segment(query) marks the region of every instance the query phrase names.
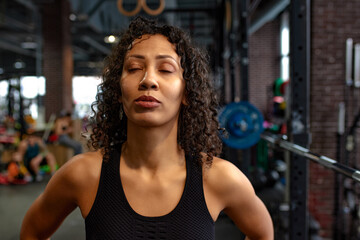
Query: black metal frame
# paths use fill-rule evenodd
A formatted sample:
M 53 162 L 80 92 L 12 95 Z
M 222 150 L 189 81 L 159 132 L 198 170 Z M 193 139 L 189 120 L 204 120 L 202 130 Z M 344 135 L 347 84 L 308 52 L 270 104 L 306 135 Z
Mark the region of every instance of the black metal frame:
M 224 30 L 224 51 L 223 55 L 224 59 L 224 89 L 225 97 L 224 102 L 227 104 L 231 102 L 248 101 L 249 99 L 249 93 L 248 60 L 248 29 L 249 21 L 248 12 L 249 0 L 231 0 L 227 1 L 224 1 L 224 11 L 226 8 L 226 4 L 231 4 L 231 27 L 228 32 Z M 251 154 L 250 149 L 240 150 L 231 148 L 224 146 L 224 150 L 226 158 L 237 166 L 248 177 L 251 158 Z
M 249 26 L 249 0 L 241 0 L 240 3 L 240 30 L 239 28 L 240 36 L 240 40 L 238 48 L 240 49 L 240 68 L 241 90 L 241 101 L 249 101 L 249 67 L 248 48 L 249 42 L 248 44 Z M 246 149 L 242 151 L 243 162 L 242 163 L 243 171 L 245 175 L 249 176 L 249 170 L 251 158 L 251 154 L 250 149 Z
M 310 0 L 292 0 L 290 7 L 290 74 L 291 78 L 290 85 L 291 98 L 290 102 L 291 106 L 291 115 L 289 123 L 289 139 L 295 144 L 308 148 L 310 143 L 309 105 L 310 81 Z M 290 171 L 289 187 L 290 191 L 290 217 L 289 221 L 290 225 L 289 238 L 293 240 L 307 240 L 309 229 L 308 202 L 308 162 L 306 158 L 297 154 L 291 154 L 292 160 L 289 167 Z M 241 83 L 241 101 L 249 101 L 248 60 L 248 24 L 249 18 L 247 13 L 248 5 L 248 0 L 241 0 L 239 10 L 240 14 L 240 26 L 239 31 L 241 35 L 238 47 L 240 50 L 241 61 L 240 65 Z M 245 150 L 243 153 L 243 165 L 246 165 L 247 154 Z
M 289 139 L 292 143 L 309 149 L 310 139 L 309 109 L 310 77 L 310 0 L 291 0 L 290 9 L 290 89 L 291 95 L 290 104 L 291 114 L 288 125 Z M 248 31 L 249 19 L 248 12 L 249 0 L 244 0 L 238 1 L 232 0 L 233 14 L 237 14 L 237 17 L 232 16 L 233 23 L 238 23 L 233 26 L 229 38 L 231 53 L 231 59 L 230 57 L 232 75 L 231 77 L 232 91 L 225 91 L 225 93 L 231 94 L 231 101 L 237 101 L 239 90 L 242 94 L 238 100 L 249 101 L 248 59 Z M 290 194 L 289 239 L 296 240 L 307 240 L 309 236 L 308 192 L 308 162 L 306 157 L 296 154 L 291 154 L 291 161 L 289 165 L 290 176 L 289 183 Z M 246 171 L 248 165 L 247 160 L 249 151 L 243 151 L 241 167 L 242 171 Z M 240 73 L 240 89 L 238 84 L 239 76 Z M 238 34 L 233 34 L 235 30 Z
M 291 117 L 288 125 L 290 141 L 306 148 L 309 148 L 310 140 L 309 108 L 310 66 L 310 0 L 291 0 L 290 17 L 290 74 L 291 78 L 290 83 L 291 98 L 290 102 L 291 106 Z M 295 240 L 308 240 L 309 219 L 308 212 L 308 161 L 302 156 L 295 154 L 291 154 L 290 171 L 290 239 Z

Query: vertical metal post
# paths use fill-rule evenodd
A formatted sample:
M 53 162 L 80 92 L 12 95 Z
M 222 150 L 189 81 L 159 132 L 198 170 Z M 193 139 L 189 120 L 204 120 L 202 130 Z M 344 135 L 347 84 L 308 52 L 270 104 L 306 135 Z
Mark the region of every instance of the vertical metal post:
M 309 108 L 310 58 L 310 0 L 291 0 L 291 6 L 290 29 L 290 74 L 291 78 L 290 82 L 291 94 L 291 115 L 289 125 L 289 136 L 291 141 L 296 144 L 309 148 L 310 139 L 309 132 Z M 295 240 L 307 240 L 308 238 L 308 179 L 308 162 L 305 158 L 298 155 L 292 154 L 291 156 L 292 160 L 290 164 L 290 239 Z
M 231 102 L 239 102 L 240 100 L 241 83 L 240 82 L 244 79 L 241 79 L 240 48 L 240 34 L 241 28 L 239 16 L 241 15 L 241 6 L 238 0 L 232 0 L 227 3 L 231 3 L 227 12 L 231 14 L 231 23 L 228 36 L 228 62 L 228 66 L 231 73 L 229 77 L 231 81 L 229 85 L 230 86 Z M 246 175 L 248 175 L 248 170 L 249 166 L 250 158 L 243 154 L 245 152 L 235 149 L 229 148 L 227 152 L 230 161 L 236 165 Z
M 224 103 L 227 104 L 233 101 L 232 82 L 231 60 L 230 35 L 233 18 L 232 13 L 232 2 L 229 0 L 225 0 L 224 3 L 224 21 L 223 42 L 223 51 L 222 55 L 224 68 Z
M 239 44 L 240 52 L 240 68 L 241 90 L 241 101 L 249 101 L 249 74 L 248 67 L 249 63 L 248 52 L 248 37 L 249 19 L 248 12 L 249 4 L 249 0 L 240 0 L 240 30 L 239 28 L 240 35 L 240 40 Z M 245 175 L 249 176 L 249 170 L 251 158 L 251 154 L 250 149 L 246 149 L 242 151 L 243 159 L 243 171 Z
M 42 15 L 39 10 L 40 10 L 38 6 L 36 6 L 36 12 L 34 15 L 34 21 L 36 24 L 36 39 L 37 43 L 36 52 L 36 75 L 38 78 L 42 76 L 42 71 L 43 67 L 42 63 L 43 55 L 43 48 L 42 27 Z M 39 116 L 37 120 L 37 124 L 38 124 L 45 121 L 44 116 L 45 109 L 43 105 L 44 104 L 40 95 L 38 91 L 38 93 L 36 97 L 36 104 L 37 102 Z
M 231 102 L 249 101 L 248 76 L 248 4 L 249 0 L 231 0 L 231 28 L 229 35 L 229 45 L 225 45 L 225 51 L 229 50 L 231 51 L 226 53 L 230 56 L 230 63 L 225 60 L 225 70 L 230 69 L 231 71 L 231 84 L 225 84 L 225 94 L 231 94 Z M 228 154 L 231 162 L 233 162 L 245 175 L 249 175 L 248 171 L 249 171 L 251 157 L 251 153 L 249 149 L 241 150 L 229 149 Z M 226 86 L 228 86 L 231 85 L 231 92 Z M 229 1 L 226 1 L 226 5 L 230 3 Z M 226 66 L 227 63 L 230 66 Z M 239 159 L 241 159 L 241 164 L 239 160 Z
M 18 82 L 19 90 L 18 88 L 19 94 L 19 121 L 21 126 L 20 131 L 20 140 L 22 140 L 24 135 L 26 134 L 26 124 L 24 116 L 24 101 L 23 97 L 22 92 L 21 80 L 19 76 Z
M 7 115 L 10 117 L 14 116 L 13 115 L 13 107 L 14 103 L 13 101 L 12 88 L 11 81 L 12 80 L 8 79 L 8 96 L 7 94 L 8 102 L 8 111 Z
M 344 180 L 342 175 L 338 173 L 335 173 L 335 183 L 334 206 L 334 214 L 335 220 L 333 224 L 334 229 L 333 234 L 333 240 L 341 240 L 341 235 L 344 216 L 342 211 L 343 195 L 344 192 L 343 183 Z M 338 159 L 340 163 L 343 163 L 344 144 L 345 122 L 345 103 L 340 101 L 339 105 L 338 124 L 338 128 L 336 138 L 337 142 L 336 159 Z
M 248 78 L 249 80 L 248 71 L 249 60 L 248 55 L 248 31 L 249 25 L 248 12 L 249 0 L 242 0 L 240 3 L 240 35 L 240 45 L 241 67 L 240 71 L 241 77 L 241 100 L 244 101 L 249 101 L 249 83 Z
M 238 0 L 232 0 L 232 23 L 230 35 L 231 60 L 232 74 L 232 91 L 233 97 L 232 101 L 235 102 L 239 102 L 240 100 L 240 85 L 241 85 L 240 81 L 242 81 L 241 77 L 240 50 L 240 34 L 242 26 L 240 25 L 240 21 L 239 17 L 241 14 L 242 8 L 241 10 L 241 5 Z

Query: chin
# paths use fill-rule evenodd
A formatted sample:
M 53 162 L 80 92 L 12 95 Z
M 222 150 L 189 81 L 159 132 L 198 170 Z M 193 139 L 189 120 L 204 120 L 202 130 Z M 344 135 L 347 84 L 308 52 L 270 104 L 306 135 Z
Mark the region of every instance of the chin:
M 129 123 L 131 124 L 131 123 L 136 126 L 143 127 L 149 127 L 153 126 L 154 127 L 158 125 L 161 125 L 161 121 L 160 121 L 156 118 L 152 116 L 142 116 L 140 117 L 139 116 L 132 118 L 128 118 Z
M 161 127 L 167 125 L 175 125 L 177 124 L 177 120 L 176 118 L 170 119 L 166 119 L 158 117 L 152 116 L 149 116 L 145 117 L 137 118 L 129 120 L 130 121 L 136 126 L 143 127 Z

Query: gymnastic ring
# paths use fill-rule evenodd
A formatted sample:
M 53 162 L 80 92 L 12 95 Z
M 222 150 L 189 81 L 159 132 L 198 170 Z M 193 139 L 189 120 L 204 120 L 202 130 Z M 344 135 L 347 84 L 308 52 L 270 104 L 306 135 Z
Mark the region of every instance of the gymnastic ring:
M 124 15 L 130 17 L 128 16 L 133 16 L 140 12 L 141 8 L 143 4 L 143 0 L 137 0 L 137 4 L 134 10 L 130 11 L 126 11 L 123 7 L 123 2 L 122 0 L 118 0 L 117 3 L 118 10 Z
M 165 0 L 160 0 L 160 3 L 158 9 L 152 10 L 154 9 L 149 8 L 146 2 L 146 0 L 143 0 L 143 6 L 142 6 L 145 12 L 149 14 L 150 15 L 154 16 L 158 15 L 164 10 L 165 6 Z

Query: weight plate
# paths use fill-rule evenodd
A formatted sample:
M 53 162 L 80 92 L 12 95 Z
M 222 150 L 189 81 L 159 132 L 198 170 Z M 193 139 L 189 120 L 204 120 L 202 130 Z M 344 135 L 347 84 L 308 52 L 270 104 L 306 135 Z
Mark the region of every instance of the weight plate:
M 254 106 L 248 102 L 242 101 L 243 102 L 231 103 L 225 106 L 219 113 L 219 122 L 221 127 L 226 129 L 226 132 L 220 135 L 223 142 L 227 145 L 233 148 L 240 149 L 245 149 L 250 147 L 256 144 L 260 140 L 260 136 L 263 131 L 263 117 L 260 111 Z

